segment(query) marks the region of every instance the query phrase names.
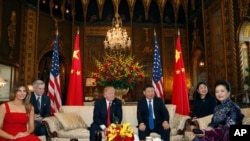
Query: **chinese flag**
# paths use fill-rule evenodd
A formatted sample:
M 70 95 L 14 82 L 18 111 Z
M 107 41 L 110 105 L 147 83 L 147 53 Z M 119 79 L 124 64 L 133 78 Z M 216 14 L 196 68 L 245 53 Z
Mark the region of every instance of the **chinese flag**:
M 172 100 L 172 104 L 176 105 L 176 112 L 183 115 L 189 115 L 190 111 L 189 102 L 188 97 L 186 80 L 184 64 L 183 59 L 181 48 L 180 39 L 180 35 L 178 31 L 178 36 L 176 42 L 175 58 L 174 73 L 173 87 Z
M 75 38 L 74 49 L 72 59 L 72 63 L 70 75 L 68 89 L 67 95 L 67 99 L 66 104 L 69 105 L 83 105 L 83 93 L 82 76 L 81 58 L 80 52 L 79 41 L 79 32 L 78 30 Z

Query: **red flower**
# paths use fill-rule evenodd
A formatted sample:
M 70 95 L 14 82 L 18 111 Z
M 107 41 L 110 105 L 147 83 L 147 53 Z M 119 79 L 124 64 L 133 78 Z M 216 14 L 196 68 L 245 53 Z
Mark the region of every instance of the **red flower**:
M 98 85 L 103 86 L 113 86 L 116 88 L 126 89 L 129 88 L 133 88 L 134 86 L 137 82 L 142 82 L 143 78 L 147 76 L 143 70 L 143 65 L 142 67 L 139 63 L 135 61 L 133 56 L 129 55 L 130 56 L 121 55 L 123 54 L 115 55 L 111 55 L 105 54 L 103 61 L 95 60 L 96 66 L 97 67 L 96 71 L 91 73 L 90 77 L 96 78 L 96 81 Z

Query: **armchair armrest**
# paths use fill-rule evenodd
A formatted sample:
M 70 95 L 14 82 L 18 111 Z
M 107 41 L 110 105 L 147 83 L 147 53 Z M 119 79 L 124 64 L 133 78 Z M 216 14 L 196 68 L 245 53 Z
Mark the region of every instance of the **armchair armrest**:
M 242 122 L 244 126 L 245 125 L 250 125 L 250 117 L 244 117 Z
M 63 128 L 61 124 L 58 119 L 54 116 L 49 116 L 51 117 L 47 117 L 42 120 L 42 124 L 45 125 L 46 128 L 49 136 L 49 137 L 53 138 L 51 137 L 57 137 L 57 131 L 58 131 Z
M 173 119 L 170 123 L 170 127 L 176 129 L 177 131 L 177 135 L 183 135 L 187 127 L 188 123 L 188 121 L 192 118 L 189 116 L 183 115 L 176 113 L 175 114 Z

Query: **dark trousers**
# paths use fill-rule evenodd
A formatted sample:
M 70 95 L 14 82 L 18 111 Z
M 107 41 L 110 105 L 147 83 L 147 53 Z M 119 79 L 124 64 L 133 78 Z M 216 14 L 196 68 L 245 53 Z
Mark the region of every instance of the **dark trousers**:
M 90 141 L 95 141 L 97 133 L 102 131 L 103 130 L 99 127 L 100 126 L 94 123 L 92 123 L 89 129 L 90 135 Z
M 163 130 L 165 129 L 161 126 L 158 126 L 156 127 L 152 130 L 148 128 L 147 127 L 144 131 L 138 130 L 138 134 L 140 135 L 138 135 L 140 140 L 145 140 L 146 137 L 149 136 L 151 132 L 155 132 L 161 135 L 161 139 L 164 141 L 169 141 L 170 139 L 170 129 L 166 130 Z
M 34 134 L 38 136 L 41 136 L 46 135 L 47 137 L 47 132 L 46 127 L 42 124 L 40 120 L 39 121 L 35 120 L 35 127 Z

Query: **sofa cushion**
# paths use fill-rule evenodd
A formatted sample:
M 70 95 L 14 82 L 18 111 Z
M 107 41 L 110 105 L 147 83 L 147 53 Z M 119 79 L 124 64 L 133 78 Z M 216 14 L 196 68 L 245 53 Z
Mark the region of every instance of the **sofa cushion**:
M 123 115 L 122 122 L 122 123 L 126 123 L 127 122 L 131 123 L 132 128 L 133 127 L 136 127 L 138 125 L 137 116 L 137 106 L 122 106 Z
M 87 125 L 86 124 L 80 116 L 81 115 L 76 114 L 78 113 L 73 113 L 73 112 L 71 113 L 55 113 L 56 118 L 57 118 L 62 125 L 65 131 L 66 130 L 70 130 L 80 128 L 87 128 Z
M 204 129 L 207 128 L 208 124 L 211 122 L 213 115 L 213 114 L 200 118 L 197 118 L 196 120 L 198 123 L 200 129 Z
M 65 113 L 74 112 L 80 115 L 81 117 L 88 126 L 89 127 L 93 121 L 93 114 L 94 106 L 73 106 L 63 105 L 65 106 L 61 106 L 60 111 L 60 112 Z
M 61 138 L 78 138 L 89 139 L 89 130 L 82 128 L 76 128 L 78 129 L 68 130 L 69 131 L 63 130 L 59 130 L 57 133 L 58 137 Z

